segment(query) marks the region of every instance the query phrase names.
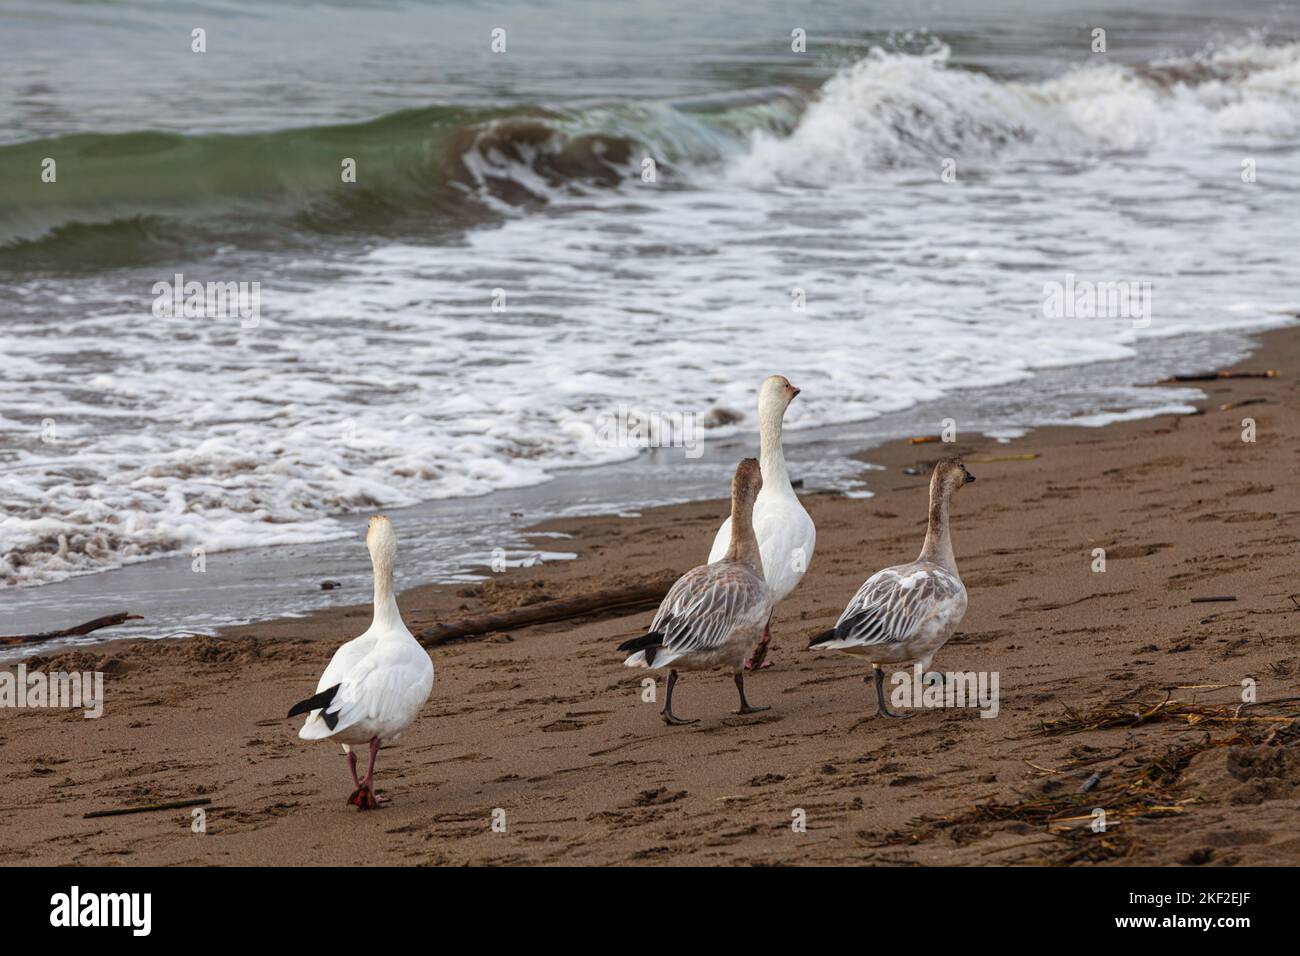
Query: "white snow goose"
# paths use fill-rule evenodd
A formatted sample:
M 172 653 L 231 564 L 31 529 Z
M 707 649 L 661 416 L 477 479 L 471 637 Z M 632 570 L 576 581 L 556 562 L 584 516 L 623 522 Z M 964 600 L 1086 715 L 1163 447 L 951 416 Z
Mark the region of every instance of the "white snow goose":
M 865 658 L 873 665 L 879 712 L 888 717 L 900 717 L 886 705 L 882 665 L 918 661 L 926 674 L 935 653 L 948 641 L 967 609 L 967 593 L 958 573 L 949 531 L 949 506 L 951 496 L 965 484 L 975 480 L 958 458 L 938 461 L 931 476 L 928 528 L 922 551 L 916 561 L 878 571 L 864 583 L 842 613 L 835 627 L 813 637 L 808 647 L 840 650 Z
M 393 570 L 397 540 L 386 516 L 371 517 L 366 540 L 373 566 L 374 597 L 372 625 L 366 632 L 338 648 L 322 675 L 313 696 L 292 706 L 288 716 L 311 712 L 299 734 L 303 740 L 332 739 L 342 743 L 356 788 L 347 802 L 361 810 L 373 809 L 383 800 L 374 793 L 373 774 L 377 754 L 382 743 L 393 743 L 412 723 L 429 697 L 434 679 L 434 667 L 429 655 L 404 625 L 393 592 Z M 358 778 L 356 756 L 351 747 L 369 744 L 369 764 L 364 778 Z
M 762 474 L 762 488 L 754 507 L 753 522 L 767 582 L 772 590 L 775 604 L 780 602 L 797 587 L 812 559 L 815 543 L 815 525 L 793 490 L 787 471 L 782 444 L 783 418 L 788 405 L 801 392 L 783 376 L 773 375 L 763 381 L 759 390 L 760 459 Z M 730 519 L 726 519 L 718 531 L 709 556 L 710 564 L 722 560 L 731 544 Z M 765 626 L 761 642 L 747 668 L 751 670 L 762 667 L 771 631 Z
M 754 506 L 764 482 L 758 462 L 752 458 L 741 460 L 733 477 L 731 495 L 730 543 L 726 552 L 718 562 L 693 568 L 675 582 L 659 607 L 647 634 L 620 644 L 619 650 L 632 652 L 625 662 L 628 667 L 670 668 L 661 718 L 670 726 L 697 722 L 676 717 L 672 710 L 672 696 L 679 670 L 732 669 L 739 697 L 739 714 L 755 713 L 769 708 L 750 706 L 744 694 L 743 666 L 762 636 L 773 609 L 773 595 L 763 575 L 763 561 L 752 523 Z

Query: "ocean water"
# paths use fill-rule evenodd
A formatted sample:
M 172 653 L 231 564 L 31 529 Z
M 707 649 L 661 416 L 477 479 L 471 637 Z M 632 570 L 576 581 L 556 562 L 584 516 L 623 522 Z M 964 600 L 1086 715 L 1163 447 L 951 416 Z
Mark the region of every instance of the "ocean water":
M 564 557 L 563 543 L 520 539 L 520 521 L 576 509 L 634 511 L 650 503 L 724 494 L 726 474 L 752 434 L 756 383 L 779 371 L 804 390 L 786 417 L 792 457 L 810 487 L 858 488 L 846 452 L 950 413 L 960 427 L 1012 431 L 1055 420 L 1094 424 L 1190 402 L 1196 394 L 1128 388 L 1141 375 L 1205 367 L 1244 350 L 1242 332 L 1293 321 L 1300 309 L 1300 6 L 1283 3 L 1037 3 L 544 3 L 2 2 L 0 15 L 0 632 L 60 627 L 126 603 L 149 616 L 136 632 L 156 635 L 365 598 L 364 514 L 406 508 L 405 582 L 457 579 L 496 548 L 517 559 Z M 1150 297 L 1140 317 L 1045 314 L 1046 289 L 1075 282 L 1126 282 Z M 615 415 L 708 422 L 700 459 L 611 440 L 602 425 Z M 245 309 L 162 310 L 160 283 L 257 283 Z M 325 575 L 359 586 L 320 592 Z M 209 564 L 204 576 L 190 571 L 197 548 Z M 1092 51 L 1094 29 L 1106 30 L 1106 52 Z M 792 30 L 806 32 L 806 51 L 792 51 Z

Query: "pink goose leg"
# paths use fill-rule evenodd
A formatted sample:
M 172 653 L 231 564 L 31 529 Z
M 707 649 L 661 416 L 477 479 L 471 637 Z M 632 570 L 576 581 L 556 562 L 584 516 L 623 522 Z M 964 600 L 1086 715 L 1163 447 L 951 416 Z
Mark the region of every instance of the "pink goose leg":
M 365 775 L 359 783 L 358 789 L 349 800 L 349 804 L 357 806 L 359 810 L 375 809 L 384 800 L 375 794 L 373 788 L 373 775 L 377 754 L 380 748 L 380 741 L 378 737 L 372 737 L 369 743 L 370 751 L 368 767 Z
M 354 751 L 348 750 L 347 756 L 350 772 L 354 783 L 354 787 L 358 790 L 360 789 L 360 781 L 357 772 L 357 759 Z

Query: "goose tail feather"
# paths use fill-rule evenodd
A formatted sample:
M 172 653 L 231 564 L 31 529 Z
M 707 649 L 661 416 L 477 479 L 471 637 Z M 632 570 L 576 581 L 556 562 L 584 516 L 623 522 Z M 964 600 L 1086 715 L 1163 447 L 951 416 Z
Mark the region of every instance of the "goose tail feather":
M 330 713 L 326 709 L 333 701 L 341 685 L 335 685 L 293 705 L 286 716 L 292 717 L 305 713 L 314 712 L 301 729 L 300 736 L 305 739 L 317 739 L 329 736 L 335 729 L 339 720 L 338 713 Z
M 658 653 L 662 648 L 663 634 L 652 632 L 643 636 L 629 640 L 619 645 L 618 650 L 634 652 L 624 661 L 625 666 L 632 667 L 653 667 Z
M 809 640 L 808 648 L 834 646 L 830 643 L 835 640 L 837 628 L 831 628 L 817 634 Z

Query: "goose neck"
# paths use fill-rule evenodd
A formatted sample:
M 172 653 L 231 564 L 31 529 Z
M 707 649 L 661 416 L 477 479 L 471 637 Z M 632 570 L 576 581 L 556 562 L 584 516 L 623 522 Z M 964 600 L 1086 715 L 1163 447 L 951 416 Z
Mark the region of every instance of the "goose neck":
M 763 571 L 761 553 L 752 522 L 753 501 L 740 501 L 733 499 L 731 515 L 731 541 L 724 559 L 745 564 L 762 577 Z
M 393 572 L 391 564 L 376 560 L 374 570 L 374 587 L 372 628 L 384 633 L 405 630 L 393 590 Z
M 932 489 L 929 511 L 927 533 L 919 559 L 937 564 L 956 575 L 957 570 L 951 542 L 949 522 L 949 498 L 940 490 Z
M 782 436 L 782 417 L 778 414 L 766 416 L 760 423 L 760 466 L 764 489 L 781 492 L 792 492 L 790 485 L 783 449 Z

